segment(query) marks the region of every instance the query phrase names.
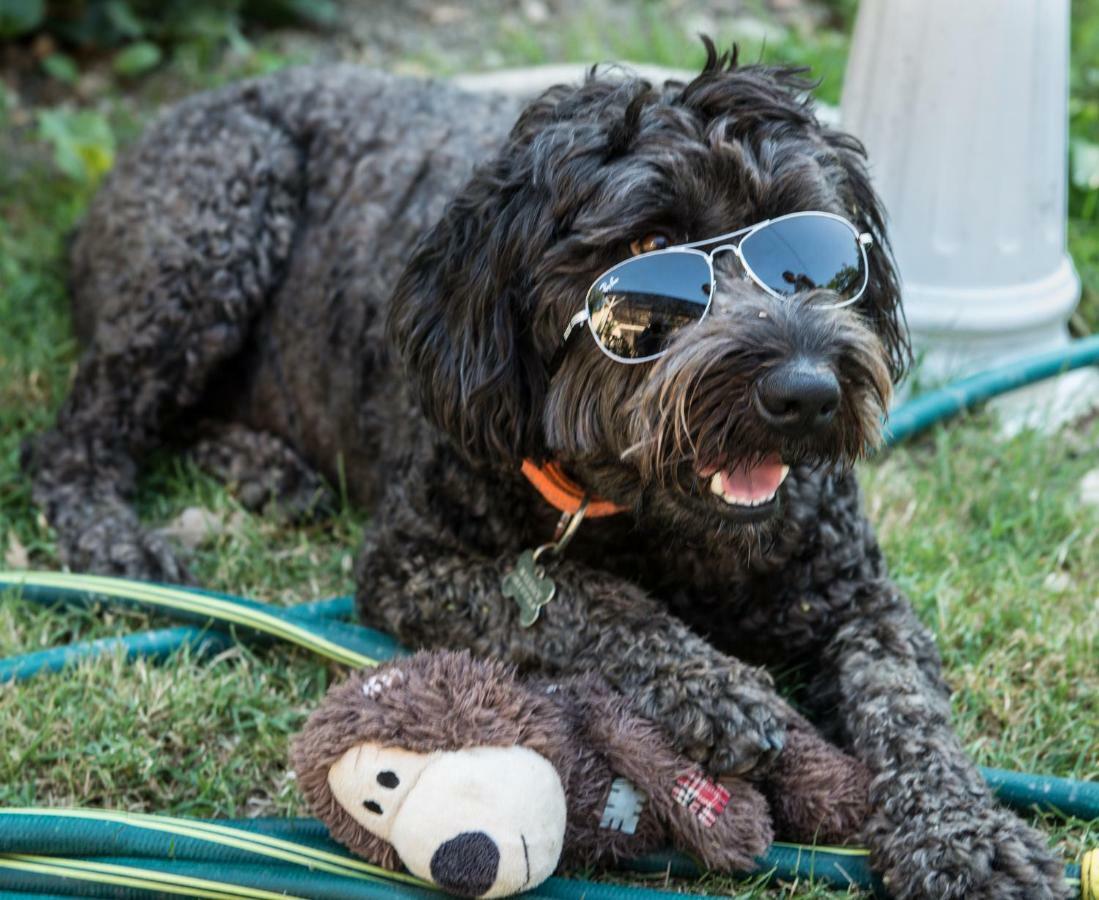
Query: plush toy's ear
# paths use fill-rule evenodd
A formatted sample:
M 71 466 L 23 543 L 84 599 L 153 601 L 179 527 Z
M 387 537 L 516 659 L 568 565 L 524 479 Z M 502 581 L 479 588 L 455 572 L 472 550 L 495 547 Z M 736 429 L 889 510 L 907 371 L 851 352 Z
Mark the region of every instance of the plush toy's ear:
M 371 705 L 377 700 L 365 689 L 367 685 L 382 685 L 385 678 L 392 682 L 400 679 L 400 670 L 391 668 L 365 679 L 356 675 L 331 689 L 323 704 L 311 714 L 302 731 L 294 737 L 291 747 L 291 763 L 298 783 L 312 811 L 327 826 L 332 837 L 356 854 L 373 863 L 394 870 L 400 868 L 400 861 L 394 848 L 386 841 L 369 831 L 353 818 L 332 790 L 329 779 L 331 770 L 347 752 L 370 733 Z
M 528 149 L 530 116 L 524 118 L 493 162 L 479 169 L 414 251 L 391 300 L 388 323 L 390 339 L 400 355 L 424 413 L 475 462 L 504 462 L 513 466 L 527 456 L 541 456 L 540 413 L 548 381 L 544 363 L 531 346 L 532 299 L 529 284 L 533 264 L 553 232 L 543 199 L 533 185 Z
M 845 191 L 849 205 L 848 214 L 861 233 L 869 233 L 873 238 L 873 246 L 868 249 L 869 277 L 865 293 L 857 305 L 868 319 L 885 347 L 890 361 L 890 370 L 894 383 L 900 382 L 911 364 L 912 356 L 907 325 L 901 303 L 900 283 L 885 225 L 885 214 L 880 199 L 872 187 L 865 163 L 866 156 L 863 144 L 849 134 L 824 127 L 822 134 L 824 140 L 834 153 L 843 171 Z

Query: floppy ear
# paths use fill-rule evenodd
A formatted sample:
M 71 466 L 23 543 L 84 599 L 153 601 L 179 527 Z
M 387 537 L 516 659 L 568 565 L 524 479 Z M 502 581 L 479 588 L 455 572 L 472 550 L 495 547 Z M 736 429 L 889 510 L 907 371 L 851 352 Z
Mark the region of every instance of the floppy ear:
M 533 177 L 528 142 L 534 119 L 529 108 L 494 161 L 477 170 L 437 223 L 418 244 L 392 298 L 388 321 L 389 336 L 399 353 L 423 411 L 474 462 L 504 462 L 513 466 L 526 457 L 542 455 L 541 410 L 547 385 L 545 363 L 535 351 L 531 337 L 533 302 L 529 282 L 532 265 L 553 235 L 552 219 Z
M 372 694 L 364 689 L 370 683 L 367 679 L 390 682 L 402 676 L 396 662 L 382 667 L 378 675 L 354 675 L 330 689 L 320 707 L 314 710 L 301 731 L 292 738 L 290 759 L 299 787 L 313 812 L 327 827 L 331 837 L 365 860 L 392 870 L 399 869 L 400 859 L 391 844 L 367 830 L 353 818 L 336 797 L 329 783 L 329 770 L 351 747 L 385 728 L 382 716 L 371 702 Z
M 847 133 L 825 128 L 821 130 L 823 139 L 835 154 L 844 174 L 845 190 L 849 216 L 861 232 L 871 233 L 875 244 L 868 250 L 869 278 L 866 291 L 857 306 L 872 324 L 888 353 L 892 380 L 897 384 L 905 374 L 913 361 L 907 325 L 901 303 L 900 284 L 892 251 L 885 227 L 885 216 L 880 199 L 872 188 L 865 164 L 866 152 L 860 141 Z

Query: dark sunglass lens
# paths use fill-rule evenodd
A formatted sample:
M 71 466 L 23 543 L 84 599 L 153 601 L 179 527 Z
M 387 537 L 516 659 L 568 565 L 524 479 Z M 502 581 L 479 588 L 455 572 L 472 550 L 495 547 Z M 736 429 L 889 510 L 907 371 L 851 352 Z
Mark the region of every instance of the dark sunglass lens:
M 743 240 L 740 246 L 742 259 L 760 281 L 776 293 L 786 295 L 817 289 L 828 289 L 847 299 L 853 297 L 862 287 L 865 278 L 864 259 L 855 234 L 844 222 L 825 216 L 804 215 L 781 220 L 766 225 Z
M 706 258 L 698 253 L 672 251 L 640 256 L 629 260 L 603 275 L 592 288 L 587 299 L 591 323 L 598 342 L 611 353 L 625 359 L 640 359 L 662 353 L 677 330 L 700 321 L 708 305 L 711 288 L 711 271 Z

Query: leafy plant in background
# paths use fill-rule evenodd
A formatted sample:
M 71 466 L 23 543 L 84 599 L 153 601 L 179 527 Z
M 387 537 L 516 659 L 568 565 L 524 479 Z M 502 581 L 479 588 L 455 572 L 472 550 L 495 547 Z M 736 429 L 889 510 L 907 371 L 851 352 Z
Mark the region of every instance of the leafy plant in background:
M 1072 0 L 1072 34 L 1069 111 L 1070 133 L 1069 239 L 1070 248 L 1084 285 L 1084 294 L 1079 311 L 1079 331 L 1099 332 L 1099 5 L 1092 0 Z
M 136 76 L 160 64 L 165 49 L 181 45 L 196 45 L 210 49 L 226 42 L 241 43 L 241 29 L 245 23 L 273 27 L 289 24 L 331 26 L 339 13 L 336 0 L 0 0 L 0 41 L 46 34 L 68 51 L 114 51 L 113 67 L 122 76 Z M 66 52 L 47 55 L 42 64 L 48 74 L 63 81 L 74 81 L 79 71 Z
M 106 117 L 102 114 L 93 110 L 71 110 L 63 108 L 42 109 L 38 114 L 38 136 L 52 147 L 55 163 L 61 171 L 70 178 L 82 184 L 94 186 L 111 167 L 114 161 L 116 143 L 114 134 Z

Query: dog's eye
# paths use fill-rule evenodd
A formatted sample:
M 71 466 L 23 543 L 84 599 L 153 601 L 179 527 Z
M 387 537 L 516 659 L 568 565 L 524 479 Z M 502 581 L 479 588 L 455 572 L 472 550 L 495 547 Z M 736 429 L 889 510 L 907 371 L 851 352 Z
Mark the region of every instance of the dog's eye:
M 389 789 L 395 789 L 399 784 L 399 779 L 395 772 L 387 770 L 379 773 L 376 777 L 377 782 L 383 787 Z
M 634 256 L 653 251 L 665 249 L 670 245 L 670 240 L 668 236 L 660 232 L 654 232 L 644 236 L 642 239 L 631 241 L 630 248 L 631 252 Z
M 364 808 L 369 812 L 380 815 L 383 811 L 381 806 L 376 801 L 370 800 L 363 801 Z

